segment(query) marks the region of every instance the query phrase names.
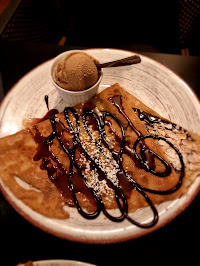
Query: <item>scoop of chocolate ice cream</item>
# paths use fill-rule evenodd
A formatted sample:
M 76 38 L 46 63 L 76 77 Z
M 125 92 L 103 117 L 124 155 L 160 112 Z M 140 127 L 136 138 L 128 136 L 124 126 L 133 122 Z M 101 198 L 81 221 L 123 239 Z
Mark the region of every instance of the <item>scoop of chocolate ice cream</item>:
M 56 82 L 58 85 L 64 89 L 74 91 L 78 91 L 85 90 L 94 85 L 97 81 L 99 76 L 98 77 L 98 72 L 97 68 L 95 64 L 95 59 L 94 59 L 89 55 L 85 53 L 81 52 L 76 52 L 78 53 L 73 53 L 66 57 L 63 61 L 59 63 L 55 72 L 55 76 Z

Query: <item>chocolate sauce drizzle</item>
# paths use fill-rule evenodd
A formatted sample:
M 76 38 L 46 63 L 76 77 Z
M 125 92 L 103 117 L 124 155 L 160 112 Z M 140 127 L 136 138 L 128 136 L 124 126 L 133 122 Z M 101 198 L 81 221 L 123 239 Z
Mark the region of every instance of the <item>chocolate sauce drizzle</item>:
M 48 137 L 44 137 L 39 131 L 37 125 L 34 126 L 34 139 L 38 145 L 37 152 L 33 158 L 35 161 L 42 160 L 41 169 L 46 169 L 50 180 L 53 182 L 64 198 L 68 205 L 75 206 L 80 214 L 87 219 L 96 219 L 102 211 L 109 220 L 116 222 L 120 222 L 126 219 L 137 226 L 143 228 L 148 228 L 154 226 L 158 220 L 158 213 L 156 208 L 149 197 L 145 192 L 162 195 L 171 194 L 180 188 L 184 175 L 184 165 L 181 153 L 174 145 L 165 138 L 149 135 L 143 135 L 133 124 L 124 111 L 122 104 L 122 100 L 120 95 L 115 95 L 109 99 L 123 117 L 127 120 L 128 124 L 126 130 L 117 118 L 111 112 L 104 112 L 100 115 L 95 112 L 95 108 L 84 108 L 82 117 L 78 114 L 73 107 L 65 107 L 64 112 L 65 120 L 68 126 L 65 126 L 56 115 L 56 111 L 48 111 L 48 118 L 51 122 L 52 132 Z M 132 159 L 135 165 L 156 176 L 162 178 L 170 175 L 171 171 L 171 166 L 162 158 L 148 147 L 145 140 L 150 138 L 164 141 L 174 150 L 178 156 L 181 164 L 180 176 L 178 182 L 173 188 L 163 191 L 155 190 L 144 187 L 131 178 L 124 169 L 122 163 L 123 159 L 122 156 L 125 152 Z M 129 198 L 133 189 L 140 193 L 150 207 L 153 217 L 151 221 L 144 224 L 133 219 L 129 216 L 127 199 Z M 121 215 L 115 217 L 106 210 L 100 191 L 99 182 L 103 180 L 106 182 L 107 186 L 113 190 L 115 194 L 115 199 Z M 106 156 L 102 146 L 106 147 L 111 154 L 111 158 L 107 158 L 115 167 L 118 184 L 116 184 L 109 179 L 108 174 L 101 168 L 99 154 Z M 98 177 L 96 181 L 96 189 L 90 187 L 81 167 L 78 162 L 76 153 L 83 154 L 90 166 L 90 170 L 95 172 Z M 89 137 L 95 145 L 96 151 L 96 157 L 91 156 L 84 144 L 81 142 L 80 133 L 80 119 L 82 119 L 84 127 Z M 70 160 L 70 165 L 68 170 L 53 152 L 52 145 L 54 139 L 57 139 L 63 151 Z M 137 139 L 132 148 L 127 145 L 125 139 L 125 132 L 129 126 L 137 135 Z M 88 212 L 81 207 L 79 203 L 78 196 L 79 192 L 83 193 L 90 202 L 93 207 L 93 211 Z M 115 136 L 116 141 L 121 145 L 118 153 L 111 146 L 107 137 L 105 126 L 109 126 L 110 130 Z M 165 169 L 163 172 L 156 172 L 155 167 L 155 158 L 163 164 Z M 118 136 L 113 130 L 109 118 L 114 120 L 117 124 L 121 132 Z M 98 138 L 94 138 L 90 125 L 94 131 L 98 132 Z M 65 134 L 70 134 L 71 142 L 65 140 Z M 48 97 L 45 95 L 45 100 L 48 108 Z M 149 119 L 147 115 L 144 119 Z M 138 155 L 138 146 L 140 151 Z M 73 116 L 73 123 L 71 118 Z

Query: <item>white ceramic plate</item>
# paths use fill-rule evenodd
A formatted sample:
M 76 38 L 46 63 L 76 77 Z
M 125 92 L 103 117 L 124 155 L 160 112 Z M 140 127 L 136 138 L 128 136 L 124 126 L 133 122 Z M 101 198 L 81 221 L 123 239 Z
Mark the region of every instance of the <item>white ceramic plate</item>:
M 200 106 L 197 98 L 187 84 L 173 72 L 161 64 L 145 56 L 141 56 L 142 62 L 136 65 L 114 68 L 103 69 L 104 75 L 100 86 L 99 91 L 117 82 L 128 91 L 138 98 L 161 115 L 182 126 L 196 133 L 200 132 Z M 96 220 L 86 220 L 80 216 L 75 208 L 69 208 L 70 218 L 66 220 L 52 219 L 35 212 L 17 199 L 1 181 L 0 184 L 3 194 L 15 209 L 29 221 L 40 228 L 57 236 L 71 240 L 93 243 L 106 243 L 117 242 L 135 238 L 153 231 L 166 224 L 186 208 L 198 192 L 200 184 L 200 178 L 199 176 L 191 186 L 188 192 L 178 199 L 162 203 L 157 206 L 159 214 L 159 222 L 153 227 L 149 229 L 142 229 L 132 224 L 126 220 L 120 223 L 115 223 L 105 218 L 102 213 Z M 46 114 L 47 110 L 44 99 L 45 94 L 49 94 L 49 102 L 50 108 L 57 108 L 60 112 L 67 105 L 59 96 L 56 90 L 51 83 L 48 74 L 49 67 L 52 61 L 50 60 L 35 68 L 21 79 L 10 91 L 3 101 L 0 110 L 0 137 L 14 133 L 22 128 L 22 120 L 26 117 L 42 117 Z M 119 59 L 133 54 L 127 51 L 111 49 L 91 49 L 86 51 L 99 58 L 100 62 Z M 144 208 L 134 212 L 133 217 L 141 222 L 147 222 L 151 220 L 151 212 L 149 208 Z
M 94 264 L 90 264 L 82 262 L 69 260 L 43 260 L 41 261 L 37 261 L 33 262 L 33 266 L 91 266 Z M 19 266 L 24 266 L 24 264 L 20 264 Z

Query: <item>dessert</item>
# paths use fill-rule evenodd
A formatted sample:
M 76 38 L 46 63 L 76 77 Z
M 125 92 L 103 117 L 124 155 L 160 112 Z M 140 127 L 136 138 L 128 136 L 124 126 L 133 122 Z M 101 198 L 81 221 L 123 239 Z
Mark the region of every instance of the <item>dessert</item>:
M 200 137 L 165 119 L 160 116 L 122 88 L 117 83 L 100 93 L 88 102 L 71 107 L 66 107 L 63 113 L 59 113 L 55 110 L 49 112 L 48 119 L 23 130 L 13 135 L 0 139 L 0 177 L 13 194 L 34 210 L 46 216 L 64 219 L 70 217 L 70 207 L 76 207 L 81 216 L 88 219 L 96 219 L 101 212 L 109 219 L 115 222 L 120 222 L 126 219 L 138 226 L 145 228 L 155 225 L 158 220 L 158 213 L 155 205 L 165 201 L 177 198 L 187 191 L 192 182 L 200 173 Z M 130 213 L 138 209 L 149 205 L 152 212 L 152 221 L 145 223 L 140 223 L 131 218 Z M 120 214 L 115 217 L 109 209 L 119 209 Z M 69 206 L 66 211 L 65 205 Z
M 63 61 L 58 64 L 55 73 L 55 80 L 57 84 L 61 87 L 66 90 L 75 91 L 80 91 L 85 90 L 94 85 L 97 81 L 99 77 L 99 74 L 97 68 L 95 64 L 95 60 L 89 55 L 83 52 L 74 52 L 67 56 Z

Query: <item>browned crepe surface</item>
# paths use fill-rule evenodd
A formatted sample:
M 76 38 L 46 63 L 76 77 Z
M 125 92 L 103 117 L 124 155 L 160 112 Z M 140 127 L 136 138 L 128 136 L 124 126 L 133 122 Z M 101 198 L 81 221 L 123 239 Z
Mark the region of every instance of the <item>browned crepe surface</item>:
M 140 101 L 120 87 L 118 84 L 114 84 L 86 103 L 78 105 L 74 107 L 80 118 L 80 139 L 89 153 L 95 157 L 95 146 L 85 129 L 82 120 L 83 109 L 92 109 L 99 117 L 105 112 L 109 112 L 115 116 L 124 128 L 125 134 L 126 146 L 131 150 L 138 137 L 129 124 L 135 125 L 133 127 L 143 135 L 147 135 L 151 134 L 164 137 L 171 142 L 182 154 L 185 166 L 185 176 L 181 188 L 173 194 L 165 195 L 158 195 L 146 192 L 154 204 L 176 198 L 186 192 L 191 183 L 200 172 L 200 137 L 188 131 L 165 120 L 153 124 L 146 121 L 141 121 L 135 108 L 161 118 L 158 114 L 146 106 Z M 66 204 L 66 200 L 56 187 L 50 180 L 46 170 L 41 168 L 41 160 L 35 162 L 34 157 L 37 153 L 38 145 L 34 140 L 35 126 L 23 130 L 13 135 L 0 139 L 0 177 L 13 194 L 34 210 L 46 216 L 61 218 L 69 218 L 69 213 L 63 208 Z M 151 138 L 145 140 L 146 146 L 167 161 L 171 165 L 173 165 L 171 174 L 163 178 L 158 177 L 150 173 L 139 167 L 133 158 L 126 153 L 122 155 L 122 165 L 127 174 L 139 184 L 150 189 L 162 191 L 168 190 L 176 185 L 180 176 L 178 159 L 162 141 L 156 141 Z M 107 139 L 111 147 L 117 154 L 121 147 L 116 140 L 116 136 L 121 137 L 121 132 L 118 125 L 115 120 L 110 117 L 107 121 L 105 128 L 107 135 Z M 106 208 L 117 208 L 114 192 L 103 182 L 101 182 L 101 194 L 105 204 Z M 129 211 L 133 211 L 148 204 L 140 194 L 134 188 L 128 197 Z M 50 148 L 64 166 L 67 171 L 69 171 L 70 163 L 69 157 L 64 153 L 56 138 Z M 91 171 L 87 171 L 87 163 L 80 151 L 76 151 L 75 155 L 75 159 L 80 167 L 83 166 L 83 173 L 91 187 L 93 183 Z M 69 147 L 72 147 L 73 139 L 68 125 L 65 120 L 63 113 L 56 115 L 67 129 L 62 137 Z M 46 137 L 50 135 L 52 131 L 50 120 L 46 120 L 36 125 L 41 135 Z M 81 191 L 77 195 L 80 205 L 87 208 L 89 211 L 93 209 L 91 202 Z M 120 96 L 123 112 L 128 117 L 128 121 L 117 107 L 112 103 L 111 98 L 116 95 Z M 100 155 L 104 169 L 114 175 L 113 169 L 103 155 Z M 164 171 L 163 164 L 158 160 L 156 160 L 156 171 Z M 97 139 L 99 134 L 95 131 L 95 127 L 91 125 L 89 127 L 95 139 Z M 72 125 L 76 124 L 71 114 Z M 107 155 L 110 156 L 109 150 Z

